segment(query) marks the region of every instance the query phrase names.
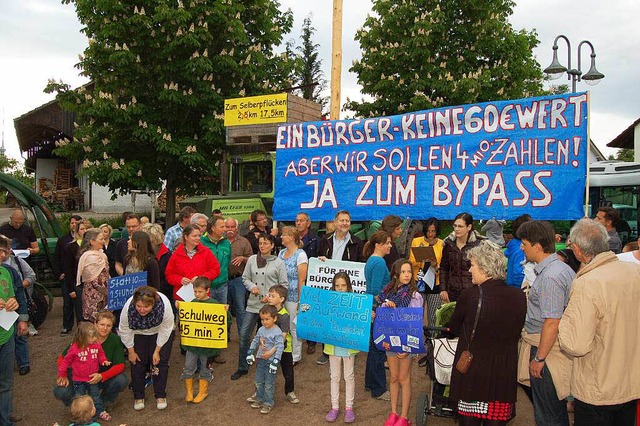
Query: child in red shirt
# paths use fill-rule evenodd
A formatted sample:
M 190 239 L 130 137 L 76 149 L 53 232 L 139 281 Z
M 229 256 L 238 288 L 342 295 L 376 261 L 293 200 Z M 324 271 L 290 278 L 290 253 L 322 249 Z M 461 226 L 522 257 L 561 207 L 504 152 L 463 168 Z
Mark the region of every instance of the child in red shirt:
M 58 377 L 57 382 L 58 386 L 68 386 L 67 369 L 71 367 L 72 373 L 72 382 L 76 396 L 88 394 L 93 400 L 99 418 L 103 420 L 111 420 L 111 417 L 105 409 L 100 397 L 100 390 L 97 382 L 93 383 L 92 375 L 99 372 L 99 365 L 110 365 L 101 345 L 97 341 L 97 331 L 94 324 L 87 322 L 82 322 L 77 328 L 73 342 L 58 368 Z

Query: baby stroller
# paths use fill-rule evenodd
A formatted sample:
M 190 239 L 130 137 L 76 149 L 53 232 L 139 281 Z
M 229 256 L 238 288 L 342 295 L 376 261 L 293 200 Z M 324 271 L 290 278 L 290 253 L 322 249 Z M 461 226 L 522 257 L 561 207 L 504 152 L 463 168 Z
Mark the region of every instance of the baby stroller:
M 453 418 L 454 410 L 448 397 L 449 393 L 449 388 L 454 357 L 457 346 L 458 339 L 448 334 L 449 330 L 445 325 L 449 322 L 455 308 L 455 302 L 442 305 L 436 312 L 435 326 L 423 326 L 427 351 L 426 365 L 427 373 L 431 380 L 426 392 L 418 394 L 416 420 L 416 426 L 425 426 L 429 415 L 438 417 Z

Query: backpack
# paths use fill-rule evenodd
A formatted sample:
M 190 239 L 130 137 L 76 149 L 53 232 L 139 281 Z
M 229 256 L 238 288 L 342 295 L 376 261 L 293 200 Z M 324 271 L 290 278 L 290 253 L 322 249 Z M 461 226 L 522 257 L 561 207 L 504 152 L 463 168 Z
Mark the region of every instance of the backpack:
M 31 324 L 37 329 L 43 324 L 49 311 L 49 303 L 44 291 L 41 290 L 42 285 L 38 283 L 34 283 L 32 295 L 30 297 L 26 289 L 24 289 L 26 298 L 29 317 Z
M 28 294 L 27 289 L 23 289 L 26 297 L 29 320 L 33 326 L 37 329 L 43 324 L 51 307 L 48 299 L 46 295 L 47 291 L 45 287 L 36 282 L 33 285 L 33 290 L 31 296 Z M 19 258 L 15 258 L 21 276 L 24 277 L 24 273 Z

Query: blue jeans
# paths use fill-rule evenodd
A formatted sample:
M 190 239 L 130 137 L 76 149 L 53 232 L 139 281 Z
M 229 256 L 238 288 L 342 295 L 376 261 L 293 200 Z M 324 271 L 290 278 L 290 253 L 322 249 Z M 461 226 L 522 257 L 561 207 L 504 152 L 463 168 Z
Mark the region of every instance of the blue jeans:
M 238 334 L 240 336 L 242 326 L 246 312 L 246 299 L 247 291 L 242 281 L 242 276 L 239 276 L 228 281 L 228 300 L 233 306 L 235 311 Z
M 182 380 L 194 378 L 195 375 L 198 371 L 200 380 L 204 380 L 211 381 L 213 378 L 213 374 L 212 370 L 208 367 L 207 362 L 207 355 L 202 356 L 194 353 L 187 350 L 185 356 L 185 364 L 181 378 Z
M 104 405 L 110 405 L 114 403 L 119 393 L 126 389 L 129 383 L 129 379 L 127 375 L 123 373 L 121 373 L 106 381 L 103 381 L 97 384 L 101 392 L 101 400 Z M 75 396 L 75 392 L 72 386 L 63 387 L 54 385 L 53 392 L 55 398 L 62 401 L 65 406 L 69 406 Z
M 221 287 L 215 289 L 213 288 L 210 289 L 210 297 L 222 304 L 227 304 L 228 296 L 228 283 L 224 283 Z
M 530 377 L 535 421 L 537 425 L 554 426 L 568 426 L 569 422 L 566 401 L 558 399 L 555 387 L 550 373 L 545 363 L 541 373 L 541 378 L 536 378 Z M 530 356 L 530 362 L 534 358 L 537 353 L 537 347 L 531 347 Z
M 19 368 L 26 367 L 30 366 L 29 354 L 27 336 L 18 336 L 16 327 L 14 332 L 15 344 L 15 356 L 17 364 Z
M 100 390 L 98 384 L 91 384 L 87 382 L 79 382 L 73 381 L 73 387 L 75 396 L 85 395 L 86 394 L 92 397 L 96 411 L 96 415 L 102 413 L 105 409 L 102 401 L 100 395 Z
M 387 389 L 386 380 L 386 374 L 384 366 L 384 362 L 386 361 L 386 352 L 377 349 L 371 337 L 370 339 L 369 346 L 369 350 L 366 361 L 365 378 L 365 388 L 371 391 L 371 395 L 376 398 L 385 393 Z
M 260 402 L 265 406 L 274 407 L 274 392 L 275 388 L 276 374 L 272 374 L 269 370 L 270 360 L 258 359 L 255 379 L 256 393 L 256 398 L 258 402 Z
M 15 341 L 12 336 L 9 340 L 0 346 L 0 425 L 5 426 L 12 426 L 15 424 L 8 419 L 12 411 L 12 399 L 13 377 L 14 373 L 13 368 L 15 348 Z
M 248 352 L 252 335 L 254 330 L 259 319 L 259 313 L 254 313 L 246 312 L 240 332 L 240 338 L 238 360 L 238 370 L 243 371 L 248 371 L 249 367 L 246 361 L 247 352 Z

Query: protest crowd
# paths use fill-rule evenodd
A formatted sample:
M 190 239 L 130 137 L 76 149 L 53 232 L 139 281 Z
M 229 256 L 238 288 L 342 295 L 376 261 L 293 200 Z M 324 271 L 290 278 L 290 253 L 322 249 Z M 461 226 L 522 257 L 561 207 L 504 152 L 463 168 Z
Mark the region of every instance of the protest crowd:
M 256 376 L 237 401 L 254 409 L 262 424 L 275 407 L 274 393 L 283 390 L 289 403 L 298 404 L 309 395 L 296 394 L 296 376 L 305 376 L 296 367 L 304 354 L 317 357 L 317 365 L 329 364 L 326 387 L 332 391 L 322 416 L 328 422 L 357 422 L 354 371 L 356 357 L 366 358 L 365 391 L 390 408 L 384 426 L 411 425 L 411 370 L 429 361 L 421 335 L 419 347 L 404 335 L 400 345 L 375 331 L 377 323 L 398 321 L 419 309 L 418 325 L 435 325 L 437 309 L 450 305 L 454 311 L 446 325 L 451 335 L 459 338 L 447 392 L 459 425 L 505 425 L 514 418 L 518 387 L 522 385 L 531 399 L 536 425 L 635 425 L 640 389 L 640 371 L 636 357 L 640 352 L 640 249 L 624 246 L 615 229 L 620 216 L 613 207 L 600 207 L 595 218 L 577 220 L 557 253 L 558 236 L 551 223 L 523 215 L 512 222 L 513 235 L 504 238 L 505 221 L 492 218 L 480 226 L 469 212 L 456 215 L 449 235 L 442 235 L 442 224 L 435 218 L 423 219 L 423 230 L 413 240 L 406 258 L 401 257 L 395 241 L 402 232 L 402 218 L 390 214 L 367 242 L 352 234 L 350 212 L 338 211 L 323 237 L 314 234 L 308 213 L 298 213 L 294 226 L 270 227 L 265 211 L 251 212 L 249 233 L 239 236 L 239 222 L 214 210 L 210 217 L 187 206 L 179 212 L 178 222 L 166 230 L 131 213 L 124 213 L 123 238 L 111 240 L 113 229 L 106 224 L 96 228 L 76 214 L 70 218 L 70 232 L 56 244 L 56 273 L 62 283 L 63 317 L 60 334 L 69 336 L 69 344 L 58 357 L 57 377 L 42 378 L 43 385 L 52 384 L 54 397 L 67 407 L 74 425 L 109 424 L 110 408 L 131 389 L 133 411 L 149 410 L 146 387 L 153 389 L 154 411 L 167 408 L 168 361 L 176 339 L 181 339 L 182 369 L 185 402 L 200 404 L 209 396 L 214 364 L 238 363 L 229 379 L 216 377 L 216 381 L 241 380 L 250 373 Z M 29 374 L 27 294 L 36 279 L 28 261 L 14 255 L 12 250 L 38 250 L 35 235 L 18 209 L 0 230 L 0 310 L 6 311 L 0 330 L 0 426 L 18 423 L 21 415 L 11 409 L 15 357 L 20 375 Z M 310 302 L 311 286 L 306 277 L 316 261 L 328 264 L 345 261 L 363 264 L 364 284 L 361 292 L 352 275 L 338 270 L 312 290 L 334 295 L 354 306 L 351 318 L 367 317 L 363 346 L 340 345 L 326 337 L 330 330 L 315 330 L 311 340 L 305 315 L 323 308 L 320 294 Z M 218 328 L 225 337 L 234 326 L 239 336 L 238 360 L 231 360 L 221 346 L 201 345 L 208 335 L 189 335 L 187 323 L 198 320 Z M 110 289 L 116 282 L 132 289 L 127 293 Z M 444 395 L 444 387 L 434 383 L 434 394 Z M 344 396 L 339 392 L 344 378 Z

